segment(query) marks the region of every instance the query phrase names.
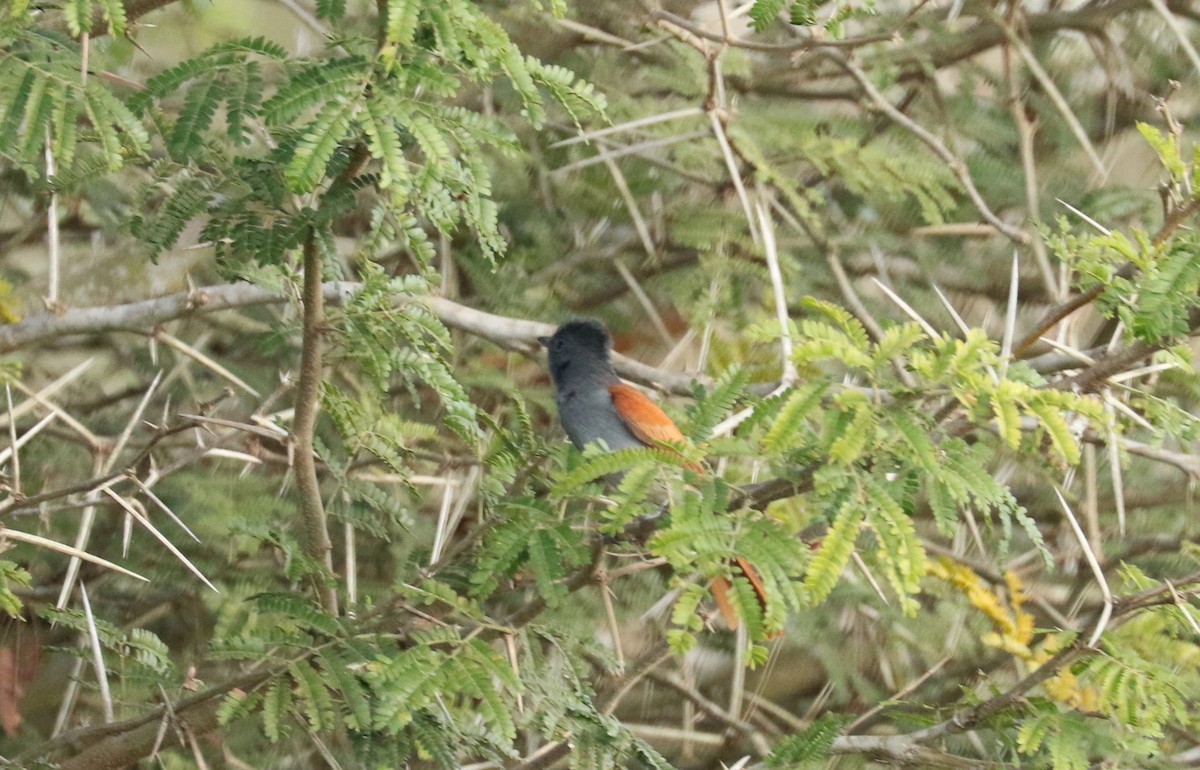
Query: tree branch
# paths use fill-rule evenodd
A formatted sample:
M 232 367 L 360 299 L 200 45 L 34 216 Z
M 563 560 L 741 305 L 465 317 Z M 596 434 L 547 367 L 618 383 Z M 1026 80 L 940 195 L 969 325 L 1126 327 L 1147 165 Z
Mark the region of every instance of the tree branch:
M 63 336 L 120 331 L 147 334 L 157 325 L 171 320 L 225 310 L 284 303 L 286 296 L 249 283 L 216 285 L 118 305 L 70 309 L 57 313 L 43 312 L 11 325 L 0 326 L 0 353 L 8 353 Z M 448 326 L 476 335 L 509 349 L 530 352 L 538 349 L 537 337 L 553 334 L 555 325 L 498 315 L 476 310 L 443 297 L 399 297 L 398 302 L 422 302 Z M 662 370 L 614 353 L 614 365 L 623 377 L 679 394 L 691 394 L 694 382 L 709 384 L 707 377 Z M 326 301 L 339 305 L 362 285 L 358 283 L 333 281 L 321 284 L 321 294 Z
M 324 574 L 314 574 L 319 599 L 324 608 L 333 615 L 338 615 L 338 600 L 336 586 L 331 583 L 333 575 L 332 550 L 323 503 L 321 498 L 313 445 L 313 439 L 323 363 L 322 344 L 324 317 L 324 295 L 322 283 L 322 261 L 316 228 L 310 228 L 303 246 L 303 339 L 300 370 L 295 402 L 295 416 L 293 428 L 295 455 L 296 486 L 300 495 L 301 539 L 306 555 L 315 562 L 324 565 Z

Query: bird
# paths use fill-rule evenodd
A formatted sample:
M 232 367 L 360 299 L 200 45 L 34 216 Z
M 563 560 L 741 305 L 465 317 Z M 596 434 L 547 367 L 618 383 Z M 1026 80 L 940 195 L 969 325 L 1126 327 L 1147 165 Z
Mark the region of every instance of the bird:
M 604 325 L 593 319 L 577 319 L 561 324 L 552 335 L 537 338 L 547 351 L 548 367 L 555 390 L 555 400 L 561 423 L 571 442 L 580 450 L 601 440 L 610 452 L 628 448 L 655 447 L 679 453 L 678 447 L 689 442 L 674 422 L 655 402 L 634 386 L 621 380 L 611 362 L 612 339 Z M 726 578 L 720 577 L 712 582 L 713 594 L 722 615 L 730 627 L 737 628 L 738 618 L 728 597 L 730 585 Z M 765 610 L 765 587 L 757 571 L 745 558 L 733 557 L 735 568 L 747 577 Z M 706 472 L 702 464 L 691 462 L 684 465 L 699 474 Z

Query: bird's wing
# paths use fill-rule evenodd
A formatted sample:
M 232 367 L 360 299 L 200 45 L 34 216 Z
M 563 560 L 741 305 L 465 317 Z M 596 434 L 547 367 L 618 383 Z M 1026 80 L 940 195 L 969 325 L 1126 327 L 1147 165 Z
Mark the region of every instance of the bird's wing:
M 670 444 L 687 444 L 687 439 L 671 419 L 657 404 L 635 387 L 622 382 L 616 382 L 608 387 L 616 412 L 628 429 L 641 441 L 650 446 L 671 449 Z M 700 463 L 690 463 L 684 466 L 703 475 L 704 469 Z
M 636 388 L 625 383 L 619 382 L 610 385 L 609 390 L 615 408 L 622 421 L 639 440 L 650 446 L 686 443 L 686 438 L 671 419 L 658 405 Z M 747 578 L 764 612 L 766 607 L 766 590 L 758 571 L 743 557 L 734 557 L 735 570 Z M 737 616 L 728 597 L 729 583 L 725 578 L 718 578 L 712 585 L 714 597 L 724 617 L 731 627 L 737 628 Z M 699 473 L 705 472 L 700 464 L 688 464 L 689 468 Z
M 653 401 L 636 388 L 623 382 L 617 382 L 608 387 L 615 408 L 620 418 L 634 435 L 645 444 L 653 446 L 661 446 L 665 443 L 681 444 L 686 442 L 686 438 L 667 414 Z

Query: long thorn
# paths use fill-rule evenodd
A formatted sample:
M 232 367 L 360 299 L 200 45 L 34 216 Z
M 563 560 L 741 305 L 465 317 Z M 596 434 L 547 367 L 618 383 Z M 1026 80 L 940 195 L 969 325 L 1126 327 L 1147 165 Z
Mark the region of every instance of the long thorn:
M 909 317 L 920 325 L 925 332 L 931 339 L 936 340 L 941 339 L 941 334 L 905 301 L 885 284 L 877 278 L 872 277 L 872 281 Z
M 168 539 L 132 505 L 109 488 L 104 488 L 103 492 L 120 505 L 131 516 L 158 540 L 182 563 L 208 587 L 216 593 L 221 593 L 188 558 Z
M 1088 647 L 1094 647 L 1105 629 L 1111 616 L 1113 608 L 1113 598 L 1102 569 L 1094 552 L 1075 516 L 1061 491 L 1055 486 L 1054 491 L 1069 521 L 1071 528 L 1084 552 L 1085 557 L 1091 569 L 1101 591 L 1105 604 L 1094 630 L 1088 642 Z
M 1018 298 L 1019 274 L 1019 259 L 1018 255 L 1014 249 L 1012 262 L 1008 300 L 1006 309 L 1005 324 L 1002 340 L 1000 370 L 999 374 L 1001 379 L 1005 378 L 1012 354 L 1012 349 L 1015 333 Z
M 98 684 L 105 723 L 111 723 L 114 719 L 113 704 L 100 641 L 94 617 L 85 584 L 81 581 L 80 585 L 82 605 L 84 612 L 92 654 L 93 664 Z
M 149 579 L 109 561 L 68 545 L 36 535 L 5 527 L 0 529 L 0 541 L 5 538 L 43 547 L 81 559 L 144 582 L 150 582 Z

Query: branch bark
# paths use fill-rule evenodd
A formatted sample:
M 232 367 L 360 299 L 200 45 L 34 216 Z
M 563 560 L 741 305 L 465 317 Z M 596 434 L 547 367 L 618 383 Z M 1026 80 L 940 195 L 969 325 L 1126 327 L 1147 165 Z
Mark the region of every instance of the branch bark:
M 304 278 L 303 285 L 303 342 L 300 370 L 295 403 L 294 433 L 296 485 L 301 498 L 300 505 L 302 541 L 307 557 L 324 566 L 323 574 L 313 574 L 319 598 L 324 608 L 333 615 L 338 615 L 338 600 L 336 586 L 333 582 L 332 546 L 328 532 L 326 516 L 321 497 L 314 453 L 313 441 L 323 361 L 324 293 L 322 283 L 322 261 L 316 229 L 310 229 L 303 247 Z

